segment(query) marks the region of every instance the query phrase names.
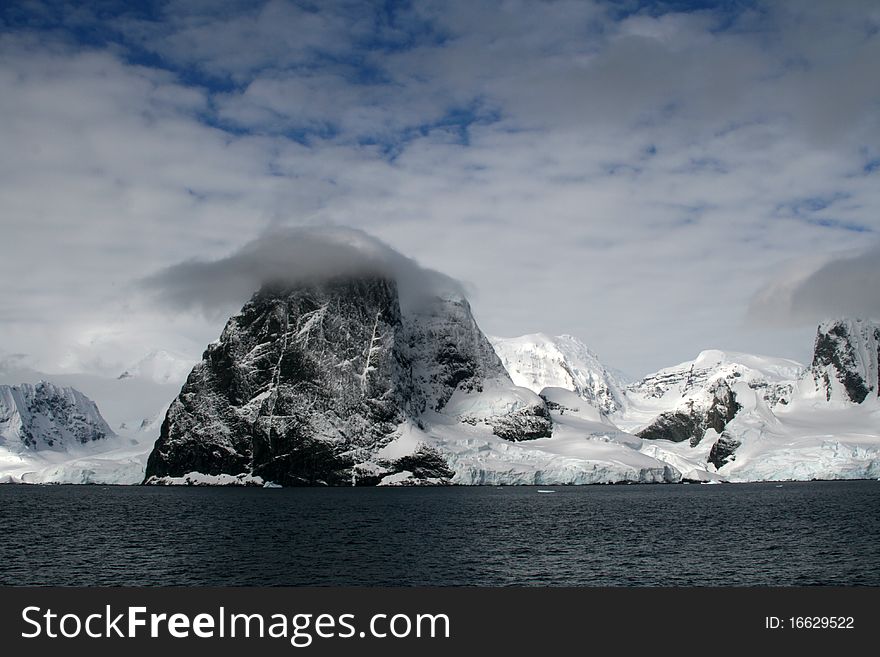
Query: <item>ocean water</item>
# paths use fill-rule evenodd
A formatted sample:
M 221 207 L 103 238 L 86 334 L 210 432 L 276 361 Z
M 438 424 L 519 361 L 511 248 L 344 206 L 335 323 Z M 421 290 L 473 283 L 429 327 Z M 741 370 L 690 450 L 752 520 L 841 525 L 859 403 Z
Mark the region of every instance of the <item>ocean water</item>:
M 631 485 L 627 486 L 274 489 L 0 485 L 0 585 L 193 585 L 536 586 L 599 586 L 880 585 L 880 481 L 723 485 Z

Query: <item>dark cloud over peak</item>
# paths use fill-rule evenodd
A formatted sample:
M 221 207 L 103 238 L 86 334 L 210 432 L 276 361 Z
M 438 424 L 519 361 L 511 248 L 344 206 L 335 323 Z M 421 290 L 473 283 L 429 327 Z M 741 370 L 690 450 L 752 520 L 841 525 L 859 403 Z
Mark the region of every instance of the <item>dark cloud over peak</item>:
M 461 284 L 444 274 L 425 268 L 364 231 L 346 227 L 300 227 L 296 228 L 273 228 L 230 255 L 216 260 L 189 260 L 164 269 L 141 282 L 145 288 L 154 292 L 161 303 L 173 309 L 197 309 L 210 316 L 221 315 L 241 306 L 255 291 L 268 284 L 292 285 L 315 282 L 337 277 L 382 276 L 397 282 L 402 304 L 412 306 L 427 298 L 445 294 L 465 295 Z

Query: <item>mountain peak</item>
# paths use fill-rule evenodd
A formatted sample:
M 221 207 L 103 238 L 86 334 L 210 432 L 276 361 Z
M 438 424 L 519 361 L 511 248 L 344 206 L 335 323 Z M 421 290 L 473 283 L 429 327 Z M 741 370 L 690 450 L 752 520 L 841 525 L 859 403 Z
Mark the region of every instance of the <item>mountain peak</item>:
M 514 383 L 540 394 L 544 388 L 561 388 L 573 391 L 607 416 L 617 412 L 624 407 L 623 383 L 617 375 L 602 364 L 597 355 L 578 338 L 566 334 L 552 337 L 542 333 L 536 333 L 510 338 L 491 337 L 490 341 Z
M 818 327 L 810 373 L 818 391 L 824 395 L 827 401 L 838 399 L 861 404 L 870 394 L 880 396 L 880 321 L 855 318 L 838 318 L 823 321 Z
M 210 475 L 247 473 L 286 485 L 328 483 L 337 485 L 360 480 L 378 470 L 372 456 L 389 443 L 404 422 L 418 423 L 422 414 L 441 411 L 456 392 L 481 391 L 485 380 L 502 378 L 510 383 L 500 362 L 476 323 L 465 298 L 435 296 L 403 310 L 395 278 L 381 275 L 344 276 L 289 285 L 264 286 L 229 320 L 218 342 L 210 344 L 170 407 L 147 467 L 146 478 L 179 477 L 195 470 Z
M 0 441 L 12 449 L 65 451 L 71 447 L 114 436 L 115 434 L 101 415 L 95 403 L 79 391 L 71 387 L 62 387 L 47 381 L 41 381 L 36 384 L 0 385 Z

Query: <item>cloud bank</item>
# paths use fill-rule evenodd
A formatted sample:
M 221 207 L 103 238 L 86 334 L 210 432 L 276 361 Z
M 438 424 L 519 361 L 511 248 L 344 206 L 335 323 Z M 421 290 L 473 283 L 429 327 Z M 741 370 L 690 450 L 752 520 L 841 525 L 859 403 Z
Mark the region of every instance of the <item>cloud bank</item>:
M 424 265 L 475 285 L 472 304 L 479 323 L 489 334 L 570 333 L 581 337 L 610 364 L 636 375 L 690 358 L 702 347 L 764 352 L 802 360 L 808 357 L 813 318 L 799 310 L 784 322 L 756 321 L 752 298 L 789 262 L 827 263 L 835 254 L 862 249 L 880 234 L 880 11 L 875 1 L 810 2 L 749 0 L 733 3 L 453 0 L 414 2 L 246 0 L 76 3 L 36 0 L 0 5 L 0 220 L 0 325 L 5 353 L 25 353 L 44 370 L 84 368 L 110 372 L 160 348 L 196 356 L 221 328 L 201 313 L 162 313 L 131 289 L 152 273 L 188 260 L 220 261 L 274 227 L 352 225 Z
M 463 286 L 452 278 L 438 272 L 424 268 L 377 239 L 360 230 L 344 227 L 308 227 L 304 228 L 275 228 L 246 244 L 229 256 L 210 261 L 190 260 L 167 268 L 144 279 L 142 285 L 156 294 L 160 303 L 177 310 L 198 310 L 210 317 L 223 318 L 238 309 L 248 298 L 265 285 L 276 284 L 287 285 L 308 284 L 338 277 L 380 276 L 396 281 L 401 304 L 413 308 L 434 297 L 446 294 L 465 295 Z
M 749 305 L 749 315 L 754 319 L 772 324 L 795 325 L 806 323 L 815 323 L 823 319 L 844 316 L 868 318 L 880 318 L 880 244 L 875 244 L 869 249 L 853 254 L 840 255 L 822 264 L 797 268 L 769 283 L 767 287 L 756 294 Z

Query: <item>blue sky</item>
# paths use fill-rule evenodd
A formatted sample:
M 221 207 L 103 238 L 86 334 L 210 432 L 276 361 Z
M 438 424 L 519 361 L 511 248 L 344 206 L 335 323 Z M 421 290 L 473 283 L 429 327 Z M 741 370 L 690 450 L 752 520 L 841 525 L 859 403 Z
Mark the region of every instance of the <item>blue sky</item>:
M 43 370 L 116 371 L 157 347 L 197 356 L 223 322 L 197 313 L 169 313 L 138 293 L 137 281 L 183 260 L 224 258 L 271 227 L 345 225 L 365 230 L 418 262 L 456 277 L 468 287 L 477 319 L 489 334 L 568 333 L 581 337 L 610 364 L 636 375 L 693 357 L 701 348 L 723 348 L 807 359 L 816 322 L 830 314 L 880 315 L 880 274 L 874 260 L 880 223 L 880 7 L 874 2 L 319 2 L 7 2 L 0 9 L 0 168 L 0 323 L 4 337 L 1 355 L 21 354 Z

